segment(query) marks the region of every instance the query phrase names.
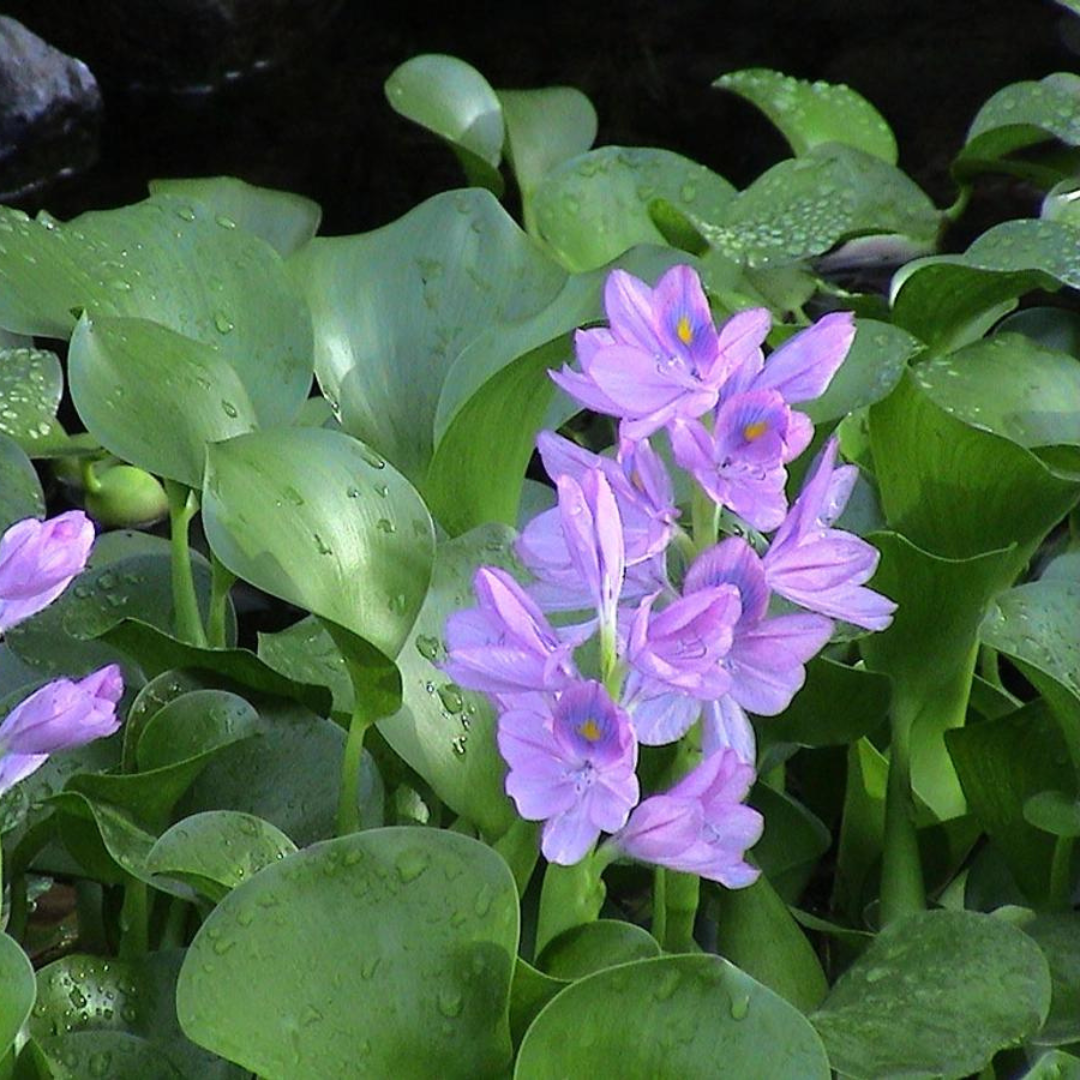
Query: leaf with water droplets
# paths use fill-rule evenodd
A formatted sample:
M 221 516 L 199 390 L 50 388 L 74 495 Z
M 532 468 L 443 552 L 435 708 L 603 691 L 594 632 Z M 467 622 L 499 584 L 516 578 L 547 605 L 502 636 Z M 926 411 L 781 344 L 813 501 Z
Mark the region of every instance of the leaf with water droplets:
M 894 135 L 883 117 L 866 99 L 846 85 L 803 81 L 770 69 L 752 68 L 725 74 L 713 83 L 714 87 L 730 91 L 759 108 L 786 138 L 797 156 L 822 143 L 833 142 L 849 145 L 873 155 L 892 165 L 896 164 L 898 151 Z
M 30 459 L 14 439 L 0 433 L 0 530 L 6 530 L 8 526 L 27 517 L 43 518 L 45 514 L 45 501 L 39 478 Z
M 508 868 L 490 848 L 465 836 L 440 830 L 402 827 L 364 831 L 315 846 L 270 865 L 232 891 L 207 918 L 190 947 L 177 989 L 177 1008 L 184 1030 L 203 1045 L 263 1076 L 291 1077 L 301 1065 L 308 1076 L 355 1076 L 359 1063 L 374 1076 L 427 1079 L 432 1076 L 466 1078 L 503 1075 L 511 1057 L 507 1008 L 518 935 L 518 898 Z M 483 890 L 487 898 L 482 916 L 476 912 L 475 898 Z
M 5 934 L 0 934 L 0 1059 L 6 1054 L 29 1015 L 35 999 L 35 989 L 33 968 L 27 955 L 13 939 Z
M 1002 919 L 972 912 L 940 910 L 911 915 L 888 926 L 834 986 L 822 1006 L 810 1018 L 825 1043 L 833 1067 L 847 1076 L 869 1080 L 888 1075 L 961 1077 L 981 1070 L 996 1052 L 1039 1030 L 1050 1006 L 1051 986 L 1046 962 L 1034 941 Z
M 503 182 L 498 170 L 504 141 L 504 122 L 499 98 L 484 77 L 465 61 L 449 55 L 426 54 L 414 57 L 397 67 L 386 81 L 385 90 L 388 101 L 395 111 L 446 140 L 460 159 L 471 185 L 486 187 L 497 195 L 502 194 Z
M 28 453 L 33 455 L 36 447 L 52 437 L 64 435 L 56 420 L 56 414 L 63 391 L 63 375 L 59 360 L 53 352 L 34 348 L 0 349 L 0 433 L 11 437 Z
M 560 991 L 537 1016 L 522 1041 L 515 1076 L 519 1080 L 554 1080 L 565 1076 L 611 1076 L 613 1061 L 618 1063 L 618 1075 L 706 1080 L 721 1073 L 735 1077 L 797 1077 L 801 1080 L 825 1080 L 831 1073 L 820 1039 L 799 1011 L 726 960 L 710 955 L 677 955 L 633 961 L 586 976 Z

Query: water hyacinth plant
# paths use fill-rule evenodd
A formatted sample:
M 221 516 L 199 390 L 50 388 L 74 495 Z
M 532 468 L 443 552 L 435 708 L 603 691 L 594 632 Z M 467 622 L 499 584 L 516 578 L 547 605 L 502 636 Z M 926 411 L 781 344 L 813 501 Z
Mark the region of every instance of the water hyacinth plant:
M 1080 501 L 1080 373 L 1075 334 L 1080 229 L 1069 207 L 1080 111 L 1069 74 L 1004 88 L 981 110 L 953 164 L 958 200 L 942 211 L 900 169 L 888 124 L 858 93 L 755 68 L 719 80 L 774 120 L 793 152 L 740 192 L 708 166 L 656 148 L 594 146 L 598 119 L 585 96 L 566 87 L 504 91 L 452 56 L 416 56 L 386 84 L 391 106 L 453 148 L 467 181 L 370 234 L 323 238 L 310 200 L 225 178 L 156 181 L 145 201 L 64 221 L 0 209 L 0 1077 L 233 1078 L 456 1077 L 1042 1077 L 1080 1070 L 1080 698 L 1077 506 Z M 950 241 L 973 187 L 994 171 L 1039 194 L 1029 217 L 997 222 L 962 252 Z

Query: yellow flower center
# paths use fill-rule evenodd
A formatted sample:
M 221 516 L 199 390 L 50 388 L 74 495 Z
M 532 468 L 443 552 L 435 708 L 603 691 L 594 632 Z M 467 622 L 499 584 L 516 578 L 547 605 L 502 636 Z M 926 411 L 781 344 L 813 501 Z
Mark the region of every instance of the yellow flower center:
M 596 721 L 592 718 L 588 718 L 579 725 L 578 730 L 579 734 L 589 742 L 594 743 L 600 739 L 602 733 L 600 728 Z
M 768 421 L 760 420 L 746 425 L 743 430 L 743 436 L 748 441 L 754 441 L 764 434 L 768 429 Z
M 689 319 L 685 314 L 679 318 L 676 327 L 676 332 L 678 337 L 683 344 L 689 345 L 693 339 L 693 329 Z

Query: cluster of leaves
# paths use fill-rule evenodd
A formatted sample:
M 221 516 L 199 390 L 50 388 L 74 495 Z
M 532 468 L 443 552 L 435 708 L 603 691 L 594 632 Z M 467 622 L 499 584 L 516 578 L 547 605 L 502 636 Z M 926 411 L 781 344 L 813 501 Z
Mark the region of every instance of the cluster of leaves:
M 726 75 L 717 85 L 758 105 L 787 138 L 793 153 L 741 192 L 706 167 L 659 148 L 594 147 L 596 114 L 577 90 L 496 91 L 464 62 L 430 55 L 405 63 L 386 84 L 392 106 L 450 143 L 473 186 L 437 196 L 386 227 L 360 236 L 317 238 L 319 210 L 307 200 L 225 179 L 156 182 L 147 201 L 66 221 L 0 211 L 0 527 L 45 508 L 35 460 L 100 485 L 101 455 L 166 481 L 173 540 L 122 530 L 100 536 L 89 567 L 56 604 L 14 630 L 0 648 L 0 708 L 22 699 L 41 679 L 122 663 L 129 692 L 119 736 L 55 760 L 0 800 L 7 934 L 0 937 L 0 1073 L 28 1077 L 489 1076 L 640 1075 L 782 1077 L 925 1075 L 1078 1075 L 1080 1034 L 1080 922 L 1075 838 L 1080 835 L 1080 567 L 1075 518 L 1080 491 L 1080 320 L 1049 294 L 1080 285 L 1080 226 L 1070 198 L 1080 134 L 1075 75 L 1006 87 L 979 112 L 953 169 L 962 193 L 989 170 L 1047 190 L 1041 217 L 997 224 L 960 255 L 934 255 L 940 232 L 965 204 L 941 212 L 896 165 L 896 143 L 881 116 L 853 91 L 758 70 Z M 755 303 L 776 313 L 775 345 L 814 312 L 833 305 L 857 311 L 857 341 L 829 392 L 809 408 L 821 441 L 835 429 L 862 478 L 842 525 L 872 540 L 883 554 L 874 586 L 900 603 L 889 632 L 831 646 L 786 715 L 761 725 L 762 880 L 743 892 L 703 891 L 700 954 L 664 956 L 649 933 L 645 871 L 614 866 L 601 919 L 572 876 L 537 872 L 535 828 L 518 820 L 504 792 L 490 706 L 440 673 L 446 615 L 471 603 L 468 583 L 477 564 L 513 566 L 513 527 L 551 497 L 525 476 L 536 432 L 573 417 L 546 372 L 570 357 L 572 329 L 602 318 L 601 283 L 614 265 L 651 280 L 679 261 L 695 265 L 721 317 Z M 228 596 L 236 578 L 309 614 L 286 630 L 249 640 Z M 51 881 L 76 881 L 77 919 L 47 934 L 30 912 L 34 892 Z M 853 266 L 904 264 L 887 299 L 840 285 Z M 209 557 L 186 551 L 187 524 L 198 507 Z M 65 388 L 84 431 L 67 432 L 57 416 Z M 378 722 L 358 762 L 349 723 Z M 498 201 L 512 175 L 522 226 Z M 66 365 L 39 344 L 67 341 Z

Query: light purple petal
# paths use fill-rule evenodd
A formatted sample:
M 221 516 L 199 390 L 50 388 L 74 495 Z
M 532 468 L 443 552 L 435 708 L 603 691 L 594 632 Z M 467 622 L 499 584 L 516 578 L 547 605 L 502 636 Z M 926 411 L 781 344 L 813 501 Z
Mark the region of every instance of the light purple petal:
M 573 865 L 581 861 L 589 852 L 598 838 L 601 830 L 591 822 L 583 805 L 577 805 L 547 820 L 542 830 L 541 849 L 547 861 L 563 865 Z
M 763 362 L 762 346 L 771 326 L 772 316 L 768 308 L 754 308 L 739 312 L 723 324 L 718 334 L 718 349 L 719 357 L 714 372 L 710 373 L 710 381 L 723 381 L 724 395 L 742 390 L 749 384 L 761 369 Z
M 37 770 L 48 760 L 49 754 L 20 754 L 10 753 L 0 757 L 0 795 Z
M 819 397 L 827 388 L 833 376 L 847 355 L 855 334 L 854 320 L 851 312 L 835 312 L 825 316 L 812 326 L 792 336 L 770 356 L 763 369 L 754 382 L 755 388 L 772 388 L 778 390 L 790 405 Z
M 658 356 L 665 351 L 659 333 L 653 291 L 645 282 L 622 270 L 614 270 L 607 278 L 604 290 L 604 303 L 612 333 L 619 341 L 633 346 L 654 356 Z
M 702 750 L 707 759 L 722 749 L 732 749 L 741 761 L 753 767 L 756 763 L 756 737 L 752 724 L 744 711 L 729 694 L 705 705 L 702 714 Z

